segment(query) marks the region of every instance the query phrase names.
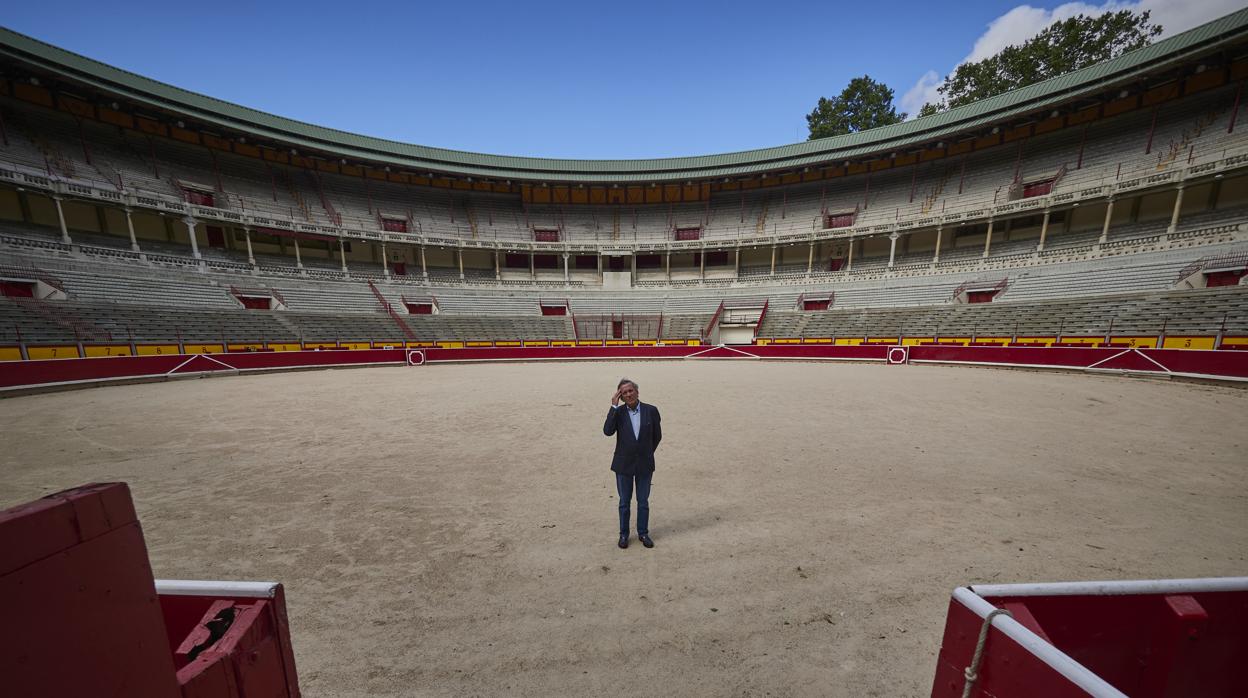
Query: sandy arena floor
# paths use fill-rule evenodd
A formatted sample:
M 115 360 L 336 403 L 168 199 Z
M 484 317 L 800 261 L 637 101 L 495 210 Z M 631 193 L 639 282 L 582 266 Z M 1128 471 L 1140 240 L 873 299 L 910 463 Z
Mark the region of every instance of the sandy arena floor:
M 286 583 L 301 685 L 308 696 L 425 695 L 694 695 L 927 696 L 951 589 L 966 583 L 1248 575 L 1248 390 L 1148 380 L 980 369 L 801 363 L 658 362 L 405 367 L 290 373 L 127 386 L 0 400 L 0 508 L 85 482 L 123 480 L 132 488 L 158 578 L 279 580 Z M 664 434 L 651 502 L 654 549 L 616 549 L 616 496 L 608 467 L 613 443 L 600 430 L 616 382 L 624 374 L 640 382 L 642 400 L 661 408 Z

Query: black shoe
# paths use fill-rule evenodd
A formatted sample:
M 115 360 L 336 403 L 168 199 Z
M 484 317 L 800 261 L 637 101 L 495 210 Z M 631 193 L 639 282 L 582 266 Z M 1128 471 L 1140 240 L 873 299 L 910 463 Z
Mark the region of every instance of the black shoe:
M 639 541 L 647 548 L 654 548 L 654 541 L 650 538 L 648 534 L 638 534 Z
M 626 549 L 629 544 L 629 538 L 628 534 L 621 534 L 618 541 L 618 547 L 622 549 Z

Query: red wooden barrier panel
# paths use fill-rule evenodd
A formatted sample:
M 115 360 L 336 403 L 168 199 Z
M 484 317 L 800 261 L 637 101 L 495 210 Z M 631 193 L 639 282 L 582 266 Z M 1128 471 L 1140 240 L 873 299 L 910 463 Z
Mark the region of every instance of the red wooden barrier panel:
M 0 513 L 0 612 L 4 631 L 0 633 L 0 694 L 16 696 L 181 696 L 185 698 L 243 698 L 257 696 L 297 698 L 299 692 L 282 586 L 271 582 L 158 582 L 153 579 L 144 540 L 126 484 L 120 483 L 89 485 L 59 493 Z

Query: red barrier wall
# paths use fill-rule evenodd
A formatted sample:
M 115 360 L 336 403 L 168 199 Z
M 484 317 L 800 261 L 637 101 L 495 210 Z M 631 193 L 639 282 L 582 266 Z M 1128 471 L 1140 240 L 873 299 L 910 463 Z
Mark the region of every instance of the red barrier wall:
M 405 362 L 405 352 L 401 349 L 370 349 L 285 352 L 266 352 L 199 355 L 173 355 L 123 356 L 70 359 L 0 362 L 0 389 L 27 386 L 137 378 L 155 378 L 163 376 L 234 370 L 274 370 L 307 367 L 391 363 L 400 364 Z
M 83 487 L 54 495 L 0 513 L 0 614 L 3 630 L 0 634 L 0 693 L 12 696 L 177 696 L 179 691 L 143 537 L 126 484 L 115 483 Z
M 0 362 L 0 390 L 24 387 L 172 376 L 227 371 L 257 371 L 376 364 L 406 364 L 407 349 L 371 349 L 282 352 L 256 352 L 206 355 L 170 355 Z M 1248 352 L 1160 349 L 920 345 L 908 347 L 911 362 L 964 363 L 1023 367 L 1122 370 L 1241 380 L 1248 379 Z M 705 359 L 885 361 L 888 345 L 746 345 L 737 347 L 712 346 L 528 347 L 434 348 L 421 349 L 427 363 L 458 362 L 569 360 Z

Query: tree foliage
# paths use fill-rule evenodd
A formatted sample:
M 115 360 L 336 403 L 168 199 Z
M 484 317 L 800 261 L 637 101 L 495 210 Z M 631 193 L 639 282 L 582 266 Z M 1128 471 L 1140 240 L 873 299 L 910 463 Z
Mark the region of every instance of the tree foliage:
M 809 139 L 813 139 L 846 134 L 897 123 L 906 119 L 906 113 L 898 113 L 893 105 L 894 91 L 886 85 L 865 75 L 851 80 L 842 92 L 834 99 L 820 98 L 815 109 L 806 116 L 810 133 Z
M 938 89 L 942 99 L 936 104 L 925 104 L 920 116 L 974 102 L 1114 58 L 1125 52 L 1149 45 L 1163 31 L 1161 26 L 1150 23 L 1150 13 L 1123 10 L 1092 17 L 1080 15 L 1053 24 L 1034 37 L 1019 45 L 1007 47 L 995 55 L 973 63 L 964 63 L 945 79 Z

